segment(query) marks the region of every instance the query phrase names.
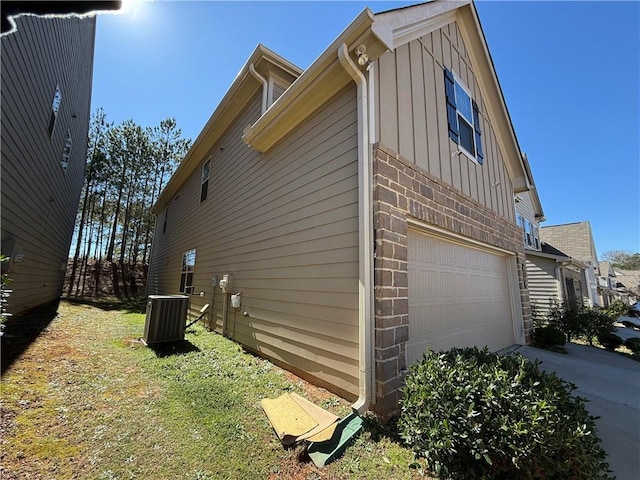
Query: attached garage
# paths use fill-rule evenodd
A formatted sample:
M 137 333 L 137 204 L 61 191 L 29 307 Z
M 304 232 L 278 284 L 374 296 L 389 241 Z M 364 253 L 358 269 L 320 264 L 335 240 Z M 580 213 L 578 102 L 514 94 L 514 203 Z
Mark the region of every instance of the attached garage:
M 439 351 L 455 347 L 476 346 L 481 347 L 486 346 L 495 351 L 518 342 L 514 333 L 514 303 L 510 279 L 516 274 L 509 271 L 516 266 L 512 256 L 497 250 L 477 244 L 467 243 L 410 228 L 408 232 L 408 263 L 409 335 L 407 350 L 407 363 L 410 364 L 420 359 L 427 348 Z

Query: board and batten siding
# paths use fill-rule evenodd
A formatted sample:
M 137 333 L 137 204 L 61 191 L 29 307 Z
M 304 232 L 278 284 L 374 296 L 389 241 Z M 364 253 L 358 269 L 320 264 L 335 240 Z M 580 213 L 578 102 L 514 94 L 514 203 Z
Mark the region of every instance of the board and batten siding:
M 182 252 L 196 248 L 196 258 L 191 315 L 206 302 L 213 306 L 209 316 L 210 327 L 221 332 L 223 296 L 219 288 L 212 286 L 212 275 L 232 274 L 234 292 L 241 292 L 242 305 L 237 311 L 229 306 L 226 333 L 248 348 L 339 393 L 357 395 L 358 377 L 358 234 L 357 121 L 356 88 L 349 86 L 338 93 L 330 101 L 264 155 L 247 146 L 241 139 L 243 129 L 260 116 L 261 92 L 257 93 L 210 152 L 211 168 L 207 199 L 200 204 L 201 163 L 157 219 L 149 276 L 149 294 L 178 294 Z M 166 231 L 162 234 L 165 213 L 167 217 Z
M 376 121 L 376 140 L 402 156 L 508 220 L 515 222 L 512 184 L 492 126 L 461 34 L 455 21 L 444 27 L 382 55 L 376 65 L 376 93 L 374 97 Z M 461 155 L 452 155 L 459 146 L 449 139 L 443 67 L 449 68 L 459 76 L 469 89 L 479 108 L 484 156 L 484 165 L 480 165 Z
M 531 304 L 535 306 L 536 312 L 540 318 L 546 318 L 548 315 L 552 299 L 562 303 L 556 277 L 556 266 L 557 264 L 555 260 L 536 256 L 532 257 L 528 256 L 526 261 L 527 277 L 527 282 Z
M 18 30 L 1 38 L 1 119 L 2 181 L 2 253 L 23 260 L 10 262 L 8 274 L 12 278 L 9 311 L 16 314 L 61 297 L 64 275 L 84 178 L 87 133 L 89 122 L 96 17 L 47 18 L 29 15 L 15 18 Z M 54 94 L 57 84 L 62 96 L 57 118 L 51 137 L 48 128 Z M 73 140 L 67 172 L 60 167 L 68 130 Z

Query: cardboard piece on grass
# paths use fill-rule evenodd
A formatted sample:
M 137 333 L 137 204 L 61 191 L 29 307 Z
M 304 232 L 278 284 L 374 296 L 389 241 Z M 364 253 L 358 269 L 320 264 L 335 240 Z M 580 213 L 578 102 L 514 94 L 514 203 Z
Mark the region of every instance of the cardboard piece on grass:
M 312 430 L 318 424 L 287 392 L 276 399 L 262 399 L 260 403 L 278 437 L 284 445 L 289 445 L 293 444 L 297 441 L 298 437 Z
M 277 435 L 285 447 L 303 440 L 317 441 L 326 441 L 332 437 L 339 418 L 327 411 L 315 405 L 299 395 L 286 393 L 275 399 L 262 399 L 261 405 Z
M 310 431 L 300 436 L 298 440 L 308 440 L 314 442 L 320 442 L 328 440 L 332 437 L 339 420 L 339 417 L 316 405 L 306 399 L 295 393 L 290 393 L 291 397 L 319 424 Z

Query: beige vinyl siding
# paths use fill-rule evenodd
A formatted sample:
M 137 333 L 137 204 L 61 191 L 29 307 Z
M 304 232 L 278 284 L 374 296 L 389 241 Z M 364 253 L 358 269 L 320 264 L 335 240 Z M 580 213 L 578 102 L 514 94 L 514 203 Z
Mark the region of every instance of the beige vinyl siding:
M 403 157 L 448 183 L 461 192 L 511 221 L 515 221 L 511 182 L 478 86 L 458 25 L 454 22 L 446 26 L 383 55 L 378 60 L 375 79 L 376 89 L 376 137 L 380 143 L 399 153 Z M 479 109 L 484 155 L 484 165 L 479 165 L 462 155 L 451 155 L 459 148 L 448 136 L 448 130 L 443 67 L 453 70 L 468 87 Z
M 518 213 L 522 215 L 531 222 L 538 226 L 538 223 L 535 218 L 535 212 L 532 201 L 531 194 L 528 192 L 524 192 L 519 194 L 518 195 L 519 201 L 517 202 L 516 207 Z
M 205 302 L 214 305 L 209 320 L 217 331 L 221 331 L 223 298 L 220 289 L 212 287 L 211 277 L 233 274 L 234 292 L 241 292 L 242 304 L 238 311 L 229 308 L 226 333 L 248 348 L 337 389 L 353 395 L 357 394 L 358 273 L 357 121 L 356 89 L 349 85 L 266 154 L 259 154 L 241 141 L 242 129 L 255 121 L 260 113 L 261 92 L 257 92 L 211 152 L 211 171 L 208 200 L 199 203 L 200 169 L 195 170 L 170 204 L 166 232 L 162 234 L 163 214 L 158 217 L 149 276 L 150 293 L 167 294 L 176 292 L 179 285 L 181 255 L 186 249 L 197 248 L 194 283 L 196 293 L 204 291 L 204 298 L 192 295 L 192 315 Z
M 289 87 L 282 85 L 276 81 L 273 82 L 272 99 L 272 103 L 276 101 L 286 90 Z
M 538 315 L 542 318 L 546 318 L 548 314 L 550 305 L 550 300 L 554 299 L 561 301 L 558 288 L 558 282 L 556 278 L 556 264 L 555 260 L 535 256 L 528 256 L 526 261 L 527 275 L 527 284 L 532 305 L 535 305 Z
M 18 313 L 59 298 L 62 289 L 64 274 L 84 177 L 87 131 L 89 122 L 95 27 L 95 18 L 44 18 L 33 16 L 23 16 L 16 19 L 17 32 L 1 37 L 1 74 L 2 222 L 2 249 L 4 254 L 23 254 L 23 262 L 11 262 L 8 275 L 13 278 L 9 312 Z M 56 85 L 60 86 L 62 98 L 55 126 L 51 138 L 47 130 Z M 67 130 L 71 131 L 72 149 L 67 172 L 62 171 L 61 162 Z

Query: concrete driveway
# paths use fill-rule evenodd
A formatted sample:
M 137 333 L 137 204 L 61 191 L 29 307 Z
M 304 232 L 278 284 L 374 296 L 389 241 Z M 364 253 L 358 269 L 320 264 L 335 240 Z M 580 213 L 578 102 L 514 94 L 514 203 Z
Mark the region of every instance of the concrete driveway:
M 600 418 L 596 420 L 598 435 L 607 454 L 610 467 L 619 480 L 640 480 L 640 362 L 625 357 L 619 354 L 592 347 L 567 343 L 565 347 L 567 354 L 556 353 L 528 346 L 517 346 L 512 349 L 530 360 L 541 360 L 540 368 L 549 372 L 554 372 L 560 377 L 576 385 L 575 395 L 588 399 L 586 407 L 590 414 Z

